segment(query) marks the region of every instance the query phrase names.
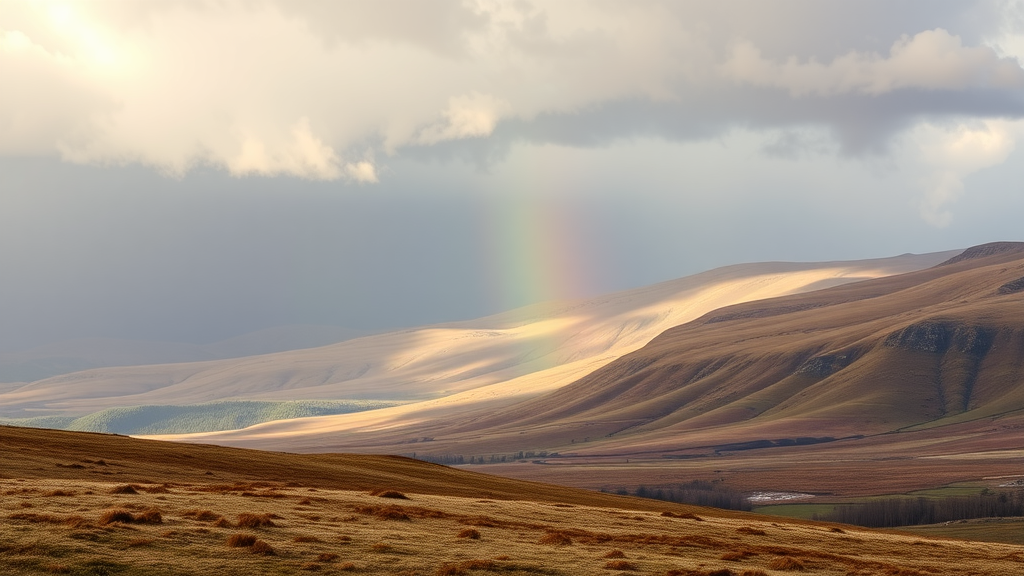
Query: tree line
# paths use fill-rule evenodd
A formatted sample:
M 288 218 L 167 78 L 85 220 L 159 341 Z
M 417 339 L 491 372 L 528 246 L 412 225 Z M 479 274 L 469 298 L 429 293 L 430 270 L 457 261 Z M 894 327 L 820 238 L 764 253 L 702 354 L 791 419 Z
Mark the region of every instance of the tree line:
M 492 464 L 510 462 L 535 458 L 542 458 L 557 457 L 558 453 L 550 453 L 546 451 L 520 451 L 515 453 L 472 456 L 467 457 L 460 454 L 419 454 L 415 452 L 403 455 L 412 458 L 437 464 L 449 465 L 480 464 Z
M 815 520 L 844 523 L 870 527 L 894 527 L 938 523 L 978 518 L 1024 516 L 1024 491 L 994 493 L 987 491 L 977 495 L 934 498 L 919 497 L 915 498 L 901 497 L 880 499 L 862 503 L 838 506 L 830 513 L 814 515 Z
M 627 488 L 618 488 L 613 492 L 622 495 L 629 495 L 678 503 L 704 506 L 735 510 L 749 511 L 753 508 L 744 493 L 730 489 L 719 483 L 699 480 L 694 480 L 690 482 L 671 485 L 649 487 L 642 485 L 637 486 L 631 494 Z M 604 493 L 609 491 L 603 488 Z

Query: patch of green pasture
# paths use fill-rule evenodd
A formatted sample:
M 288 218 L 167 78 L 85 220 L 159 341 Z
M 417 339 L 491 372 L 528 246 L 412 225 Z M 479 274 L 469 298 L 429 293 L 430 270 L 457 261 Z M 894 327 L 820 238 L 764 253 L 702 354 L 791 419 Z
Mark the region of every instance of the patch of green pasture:
M 831 513 L 838 507 L 844 505 L 837 503 L 817 503 L 815 504 L 803 503 L 797 504 L 774 504 L 758 506 L 754 506 L 752 511 L 761 514 L 785 517 L 812 520 L 816 514 L 820 516 Z
M 987 519 L 982 519 L 942 524 L 901 527 L 893 530 L 900 532 L 918 534 L 922 536 L 954 538 L 958 539 L 1024 545 L 1024 518 L 1000 519 Z

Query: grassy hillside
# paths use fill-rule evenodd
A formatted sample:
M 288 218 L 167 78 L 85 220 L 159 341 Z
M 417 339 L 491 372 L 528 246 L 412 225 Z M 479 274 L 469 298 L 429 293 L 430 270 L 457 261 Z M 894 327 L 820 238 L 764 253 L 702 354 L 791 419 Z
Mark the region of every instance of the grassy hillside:
M 637 350 L 662 331 L 725 305 L 810 290 L 825 284 L 835 285 L 917 269 L 938 263 L 943 253 L 851 262 L 742 264 L 667 282 L 585 300 L 544 303 L 481 319 L 373 335 L 328 346 L 235 359 L 93 369 L 37 381 L 10 389 L 0 389 L 0 416 L 13 417 L 44 415 L 77 416 L 119 406 L 196 404 L 229 399 L 272 401 L 325 399 L 420 400 L 427 412 L 440 408 L 448 416 L 471 404 L 488 410 L 556 389 L 627 353 Z M 425 416 L 399 411 L 397 421 L 422 420 Z
M 566 575 L 636 573 L 664 576 L 758 576 L 796 571 L 834 576 L 854 574 L 962 574 L 965 564 L 976 575 L 1016 575 L 1024 564 L 1024 551 L 1019 546 L 944 540 L 691 507 L 494 477 L 393 457 L 337 455 L 297 455 L 145 441 L 108 435 L 0 427 L 0 572 L 13 575 L 62 574 L 120 574 L 166 576 L 190 574 L 282 574 L 465 575 L 496 572 L 513 575 Z

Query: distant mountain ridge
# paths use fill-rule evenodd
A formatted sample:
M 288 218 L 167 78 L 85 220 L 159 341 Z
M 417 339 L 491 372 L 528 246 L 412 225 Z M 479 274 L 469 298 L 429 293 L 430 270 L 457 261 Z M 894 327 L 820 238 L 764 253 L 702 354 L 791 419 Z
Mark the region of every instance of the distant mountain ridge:
M 1006 422 L 976 441 L 994 449 L 1019 447 L 1020 434 L 1007 432 L 1024 423 L 1024 294 L 1000 289 L 1024 276 L 1024 244 L 1001 244 L 968 250 L 968 257 L 919 271 L 843 285 L 824 290 L 743 303 L 716 309 L 690 322 L 666 330 L 641 349 L 609 363 L 566 386 L 495 411 L 469 411 L 456 418 L 415 421 L 392 427 L 352 426 L 363 414 L 265 424 L 244 430 L 187 438 L 199 441 L 294 450 L 371 450 L 474 454 L 539 450 L 583 455 L 700 454 L 746 446 L 790 445 L 801 438 L 831 439 L 939 428 L 973 422 Z
M 406 406 L 372 411 L 382 426 L 394 426 L 444 413 L 446 418 L 468 410 L 495 409 L 557 389 L 642 346 L 663 331 L 726 305 L 885 276 L 932 266 L 953 256 L 956 252 L 845 262 L 803 263 L 764 263 L 735 265 L 660 284 L 577 301 L 544 303 L 477 320 L 422 327 L 365 337 L 323 347 L 226 360 L 93 369 L 49 378 L 0 392 L 0 416 L 79 416 L 113 407 L 197 404 L 223 400 L 377 400 L 406 402 Z

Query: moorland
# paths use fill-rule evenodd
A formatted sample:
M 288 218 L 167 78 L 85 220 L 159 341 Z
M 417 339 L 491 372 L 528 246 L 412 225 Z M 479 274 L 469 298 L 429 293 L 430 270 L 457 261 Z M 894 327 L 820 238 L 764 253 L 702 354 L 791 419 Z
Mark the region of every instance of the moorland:
M 96 368 L 3 387 L 0 398 L 8 423 L 151 435 L 147 438 L 0 426 L 1 563 L 17 573 L 300 573 L 305 571 L 428 574 L 487 572 L 555 574 L 627 573 L 755 576 L 793 571 L 827 574 L 1019 574 L 1024 564 L 1024 518 L 982 518 L 1012 514 L 1024 486 L 1024 244 L 1003 242 L 947 253 L 848 263 L 742 265 L 601 298 L 539 305 L 484 319 L 369 336 L 323 347 L 212 361 Z M 899 516 L 899 532 L 857 528 L 823 520 L 861 521 L 866 517 Z M 710 509 L 673 501 L 693 487 L 705 502 L 743 502 L 742 510 Z M 935 537 L 972 538 L 971 544 Z
M 1019 574 L 1024 565 L 1024 551 L 1020 546 L 938 539 L 846 526 L 695 507 L 478 474 L 401 457 L 327 454 L 303 455 L 142 440 L 106 434 L 0 427 L 0 496 L 0 562 L 5 574 L 350 574 L 458 575 L 497 573 L 517 575 L 640 574 L 703 576 L 759 576 L 795 573 L 850 575 Z

